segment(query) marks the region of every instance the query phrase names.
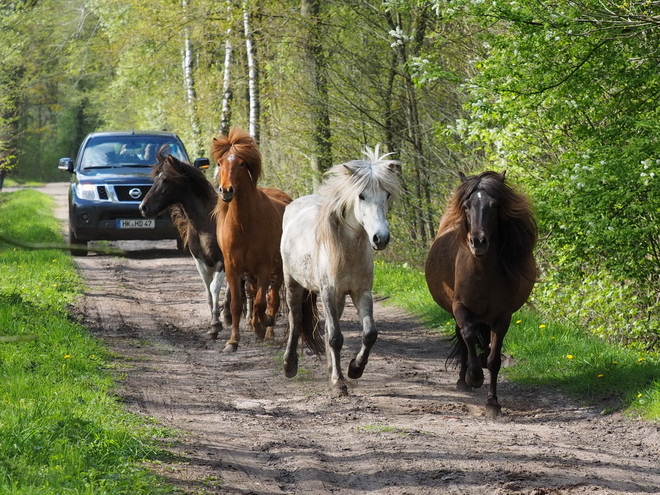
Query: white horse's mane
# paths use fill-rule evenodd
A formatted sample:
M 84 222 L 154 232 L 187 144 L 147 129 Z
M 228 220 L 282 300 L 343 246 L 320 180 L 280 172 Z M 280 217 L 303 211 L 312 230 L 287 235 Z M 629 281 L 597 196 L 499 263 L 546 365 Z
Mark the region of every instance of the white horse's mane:
M 348 214 L 352 210 L 356 197 L 364 191 L 382 189 L 390 193 L 392 202 L 398 198 L 400 191 L 400 187 L 396 169 L 399 162 L 388 158 L 392 153 L 379 155 L 380 143 L 373 149 L 366 147 L 363 153 L 367 158 L 366 160 L 357 160 L 335 165 L 326 172 L 327 180 L 319 187 L 318 194 L 323 198 L 319 212 L 319 222 L 317 233 L 319 244 L 327 247 L 331 257 L 336 263 L 342 263 L 343 257 L 347 254 L 339 228 L 344 222 Z

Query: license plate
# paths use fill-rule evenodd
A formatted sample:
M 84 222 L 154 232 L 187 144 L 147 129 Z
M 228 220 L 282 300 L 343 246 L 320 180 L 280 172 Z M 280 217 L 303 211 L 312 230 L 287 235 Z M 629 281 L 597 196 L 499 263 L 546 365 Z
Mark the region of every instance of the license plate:
M 118 229 L 155 229 L 155 220 L 151 219 L 119 219 L 115 222 Z

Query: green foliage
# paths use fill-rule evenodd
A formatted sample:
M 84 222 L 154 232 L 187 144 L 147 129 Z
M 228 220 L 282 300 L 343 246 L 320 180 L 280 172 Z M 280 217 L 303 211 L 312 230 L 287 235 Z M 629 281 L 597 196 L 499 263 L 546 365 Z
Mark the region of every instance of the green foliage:
M 604 10 L 600 1 L 547 3 L 515 1 L 504 3 L 458 1 L 446 5 L 447 18 L 467 19 L 486 28 L 479 34 L 484 51 L 475 62 L 476 73 L 466 86 L 471 118 L 460 121 L 452 128 L 465 138 L 483 146 L 485 156 L 484 167 L 506 169 L 531 194 L 536 205 L 542 241 L 537 254 L 543 270 L 544 290 L 537 292 L 537 307 L 552 314 L 577 317 L 595 332 L 626 344 L 638 339 L 639 345 L 656 346 L 660 341 L 657 324 L 652 317 L 657 307 L 660 269 L 659 228 L 660 197 L 658 123 L 660 82 L 653 53 L 660 39 L 660 31 L 649 27 L 653 8 L 644 2 L 608 3 Z
M 45 250 L 27 251 L 0 244 L 0 332 L 5 336 L 36 336 L 36 340 L 0 343 L 0 431 L 0 492 L 16 494 L 57 494 L 66 493 L 133 494 L 171 493 L 169 488 L 138 464 L 144 459 L 155 459 L 163 455 L 153 438 L 168 435 L 163 429 L 145 423 L 143 419 L 127 414 L 112 393 L 114 384 L 107 370 L 110 358 L 106 351 L 84 328 L 70 320 L 67 308 L 79 294 L 81 282 L 68 255 L 61 251 Z M 0 229 L 5 235 L 28 242 L 61 242 L 60 227 L 52 216 L 52 200 L 34 190 L 0 195 Z

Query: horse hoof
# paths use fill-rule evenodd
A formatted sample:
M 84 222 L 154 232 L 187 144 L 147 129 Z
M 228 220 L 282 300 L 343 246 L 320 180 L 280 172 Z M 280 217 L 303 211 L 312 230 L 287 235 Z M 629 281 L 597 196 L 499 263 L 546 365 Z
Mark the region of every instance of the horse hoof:
M 227 343 L 225 347 L 222 352 L 225 353 L 233 353 L 237 351 L 238 345 L 237 343 Z
M 479 388 L 483 385 L 484 381 L 484 375 L 481 368 L 477 368 L 477 372 L 471 373 L 473 372 L 468 371 L 466 378 L 466 383 L 471 387 L 475 389 Z
M 485 408 L 485 416 L 491 418 L 496 418 L 501 416 L 502 415 L 501 410 L 501 406 L 498 404 L 487 404 Z
M 218 335 L 218 331 L 213 330 L 209 330 L 206 334 L 206 339 L 209 340 L 213 341 L 217 340 Z
M 292 378 L 297 375 L 298 367 L 298 358 L 296 354 L 295 358 L 290 359 L 285 359 L 284 364 L 284 368 L 286 378 Z
M 461 379 L 460 378 L 457 382 L 456 387 L 458 391 L 465 392 L 472 392 L 473 390 L 466 382 L 465 380 Z
M 363 375 L 364 367 L 364 366 L 360 367 L 356 365 L 356 361 L 354 358 L 350 363 L 347 371 L 347 375 L 352 379 L 359 379 Z
M 339 384 L 335 384 L 332 388 L 332 392 L 333 396 L 338 397 L 345 397 L 349 395 L 348 393 L 348 389 L 345 383 L 341 383 Z

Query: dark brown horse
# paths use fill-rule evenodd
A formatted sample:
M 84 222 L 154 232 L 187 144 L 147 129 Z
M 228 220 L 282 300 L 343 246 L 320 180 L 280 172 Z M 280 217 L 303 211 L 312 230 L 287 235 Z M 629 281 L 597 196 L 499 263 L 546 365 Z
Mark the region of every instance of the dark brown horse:
M 170 155 L 163 156 L 159 154 L 158 161 L 152 172 L 153 185 L 140 204 L 140 211 L 144 217 L 155 217 L 170 207 L 172 218 L 181 238 L 193 257 L 200 275 L 205 285 L 208 301 L 212 313 L 211 329 L 206 333 L 214 340 L 223 327 L 219 317 L 223 306 L 219 300 L 219 294 L 225 279 L 224 266 L 224 258 L 217 241 L 215 219 L 211 216 L 217 203 L 217 194 L 201 170 Z M 229 324 L 228 316 L 229 310 L 225 307 L 225 322 Z
M 228 135 L 212 139 L 211 154 L 218 166 L 219 199 L 215 212 L 217 220 L 217 239 L 225 258 L 226 277 L 230 291 L 235 294 L 239 292 L 241 277 L 245 277 L 254 288 L 255 294 L 251 324 L 258 339 L 271 338 L 274 321 L 280 306 L 279 290 L 282 284 L 282 265 L 279 246 L 282 233 L 282 219 L 286 205 L 291 202 L 291 198 L 282 191 L 272 188 L 263 191 L 256 186 L 262 172 L 260 151 L 254 139 L 243 130 L 232 128 Z M 224 352 L 235 352 L 240 339 L 239 326 L 242 307 L 240 299 L 234 298 L 231 303 L 232 333 Z
M 536 223 L 526 197 L 514 191 L 505 181 L 505 172 L 500 174 L 489 171 L 476 176 L 467 177 L 460 173 L 461 181 L 441 220 L 439 229 L 426 260 L 426 278 L 429 289 L 435 301 L 453 316 L 456 322 L 456 334 L 460 356 L 460 372 L 457 387 L 460 391 L 481 387 L 484 380 L 483 367 L 489 368 L 490 380 L 486 404 L 486 415 L 499 416 L 501 411 L 497 396 L 497 379 L 501 364 L 501 352 L 503 341 L 509 327 L 512 314 L 524 304 L 532 290 L 536 277 L 536 267 L 533 251 L 537 238 Z M 476 353 L 479 346 L 481 354 Z

